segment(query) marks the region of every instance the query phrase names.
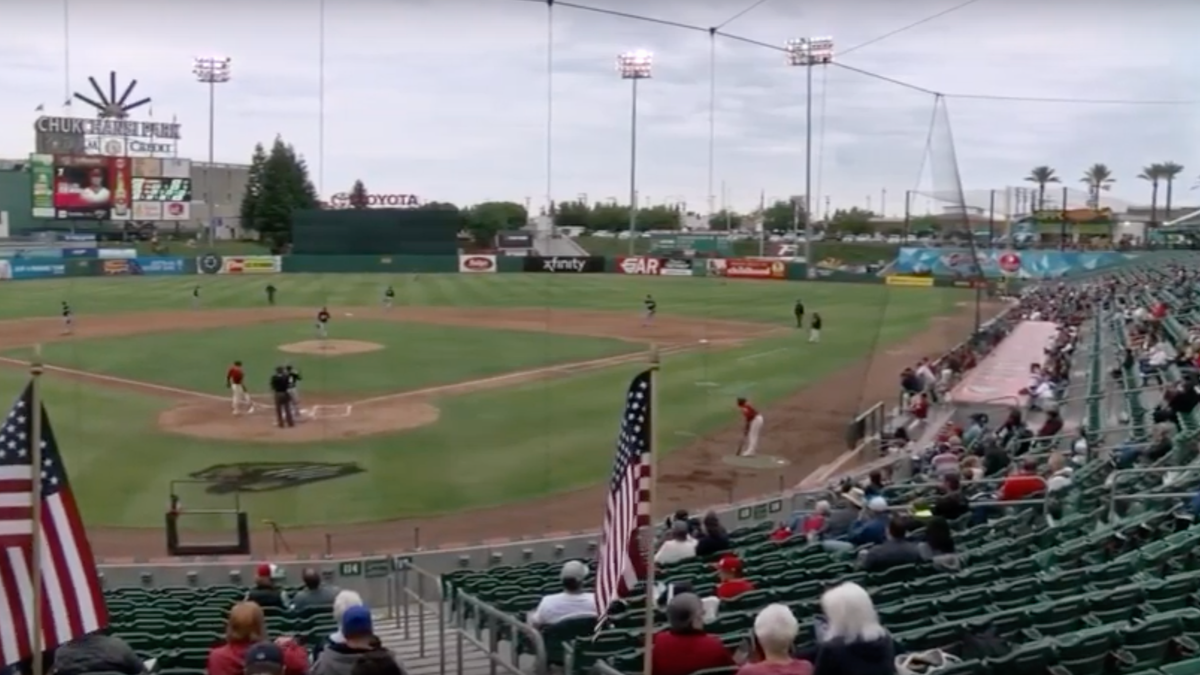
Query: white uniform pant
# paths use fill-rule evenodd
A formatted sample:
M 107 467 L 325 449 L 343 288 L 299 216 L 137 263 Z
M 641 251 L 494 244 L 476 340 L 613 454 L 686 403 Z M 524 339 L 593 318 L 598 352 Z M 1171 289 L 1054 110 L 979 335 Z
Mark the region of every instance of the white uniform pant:
M 763 415 L 757 415 L 750 423 L 747 430 L 743 449 L 741 453 L 742 456 L 753 456 L 756 452 L 759 439 L 764 422 Z
M 810 329 L 809 335 L 808 342 L 813 343 L 820 343 L 820 329 Z
M 288 391 L 290 403 L 294 416 L 299 416 L 300 408 L 299 409 L 300 403 L 297 388 L 290 388 Z
M 318 338 L 322 339 L 326 339 L 328 336 L 327 324 L 319 321 L 316 325 L 316 329 Z
M 232 408 L 235 413 L 239 412 L 242 408 L 251 409 L 253 406 L 252 402 L 243 385 L 239 384 L 233 384 L 230 386 L 232 397 Z

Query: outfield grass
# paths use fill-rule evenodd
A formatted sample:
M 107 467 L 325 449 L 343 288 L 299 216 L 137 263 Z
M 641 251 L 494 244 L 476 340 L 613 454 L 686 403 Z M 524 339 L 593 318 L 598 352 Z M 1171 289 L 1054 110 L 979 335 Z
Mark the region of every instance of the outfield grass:
M 159 433 L 154 418 L 169 402 L 155 397 L 45 376 L 47 404 L 88 523 L 95 525 L 160 526 L 169 482 L 218 463 L 256 461 L 344 461 L 360 463 L 365 473 L 297 489 L 242 495 L 243 506 L 255 515 L 285 525 L 375 520 L 499 504 L 596 483 L 609 471 L 621 391 L 636 367 L 631 365 L 571 377 L 435 399 L 442 416 L 437 424 L 394 435 L 284 446 L 204 441 Z M 0 318 L 55 314 L 59 300 L 69 299 L 84 323 L 89 314 L 189 308 L 189 289 L 200 282 L 205 304 L 213 308 L 261 306 L 261 289 L 269 280 L 278 287 L 282 304 L 310 307 L 374 304 L 385 284 L 395 282 L 401 306 L 559 307 L 636 312 L 644 293 L 654 293 L 663 313 L 789 325 L 791 304 L 798 296 L 826 318 L 825 343 L 813 346 L 792 335 L 755 340 L 735 350 L 667 356 L 662 367 L 660 442 L 666 452 L 690 440 L 678 432 L 700 434 L 731 423 L 730 397 L 746 393 L 763 405 L 928 325 L 930 318 L 953 310 L 963 291 L 822 283 L 742 282 L 619 276 L 461 275 L 287 275 L 270 277 L 211 277 L 75 279 L 6 284 L 0 297 Z M 218 388 L 230 345 L 270 351 L 283 339 L 265 325 L 179 335 L 81 341 L 47 347 L 48 356 L 82 367 L 149 379 L 164 377 L 145 370 L 148 353 L 187 361 L 191 388 Z M 504 343 L 507 331 L 404 325 L 405 338 L 383 335 L 396 326 L 339 321 L 336 330 L 361 330 L 390 345 L 377 359 L 404 358 L 412 367 L 410 385 L 431 374 L 423 370 L 422 359 L 395 356 L 405 349 L 417 350 L 428 360 L 445 349 L 478 353 L 455 373 L 458 380 L 479 375 L 499 350 L 509 370 L 552 354 L 559 360 L 565 349 L 602 350 L 629 347 L 612 341 L 539 335 Z M 24 378 L 21 371 L 0 369 L 0 390 L 17 394 Z M 282 326 L 308 340 L 311 328 L 304 322 Z M 355 374 L 354 386 L 381 382 L 376 373 Z M 211 496 L 183 495 L 190 507 Z M 350 381 L 328 381 L 330 387 L 349 386 Z

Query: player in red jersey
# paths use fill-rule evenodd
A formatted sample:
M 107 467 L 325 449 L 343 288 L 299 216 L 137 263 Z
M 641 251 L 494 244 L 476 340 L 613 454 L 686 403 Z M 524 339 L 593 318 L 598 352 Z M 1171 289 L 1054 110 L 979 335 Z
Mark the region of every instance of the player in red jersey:
M 748 403 L 747 399 L 741 397 L 737 399 L 737 405 L 744 419 L 745 424 L 742 443 L 738 452 L 738 456 L 753 456 L 756 452 L 758 442 L 764 422 L 762 415 Z
M 245 375 L 241 361 L 234 361 L 227 371 L 226 383 L 231 392 L 232 400 L 232 411 L 234 415 L 240 415 L 244 406 L 249 414 L 254 412 L 254 405 L 245 389 L 244 382 Z

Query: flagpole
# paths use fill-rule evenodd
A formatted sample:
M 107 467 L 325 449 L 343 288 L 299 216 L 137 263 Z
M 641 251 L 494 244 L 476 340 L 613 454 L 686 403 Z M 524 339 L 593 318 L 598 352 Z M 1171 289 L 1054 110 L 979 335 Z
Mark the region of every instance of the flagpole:
M 31 384 L 31 437 L 30 441 L 32 518 L 30 576 L 32 583 L 32 621 L 33 633 L 31 637 L 32 675 L 43 675 L 43 658 L 42 605 L 43 595 L 41 555 L 42 543 L 42 450 L 43 420 L 40 387 L 40 379 L 43 373 L 41 346 L 36 344 L 30 366 Z
M 648 538 L 649 542 L 644 551 L 646 559 L 644 636 L 643 675 L 652 675 L 652 659 L 656 606 L 655 580 L 656 572 L 654 559 L 655 539 L 654 533 L 657 472 L 658 402 L 658 384 L 661 360 L 658 347 L 654 345 L 650 348 L 649 361 L 650 383 L 649 448 L 649 476 L 646 507 L 649 515 Z

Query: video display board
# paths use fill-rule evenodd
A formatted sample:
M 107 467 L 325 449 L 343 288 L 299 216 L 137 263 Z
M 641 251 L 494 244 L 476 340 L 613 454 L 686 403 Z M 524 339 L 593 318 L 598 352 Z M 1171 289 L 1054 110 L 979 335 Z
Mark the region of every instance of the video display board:
M 185 221 L 191 218 L 192 184 L 190 176 L 190 160 L 174 158 L 134 158 L 119 156 L 33 154 L 31 158 L 33 217 L 59 220 L 135 221 Z

